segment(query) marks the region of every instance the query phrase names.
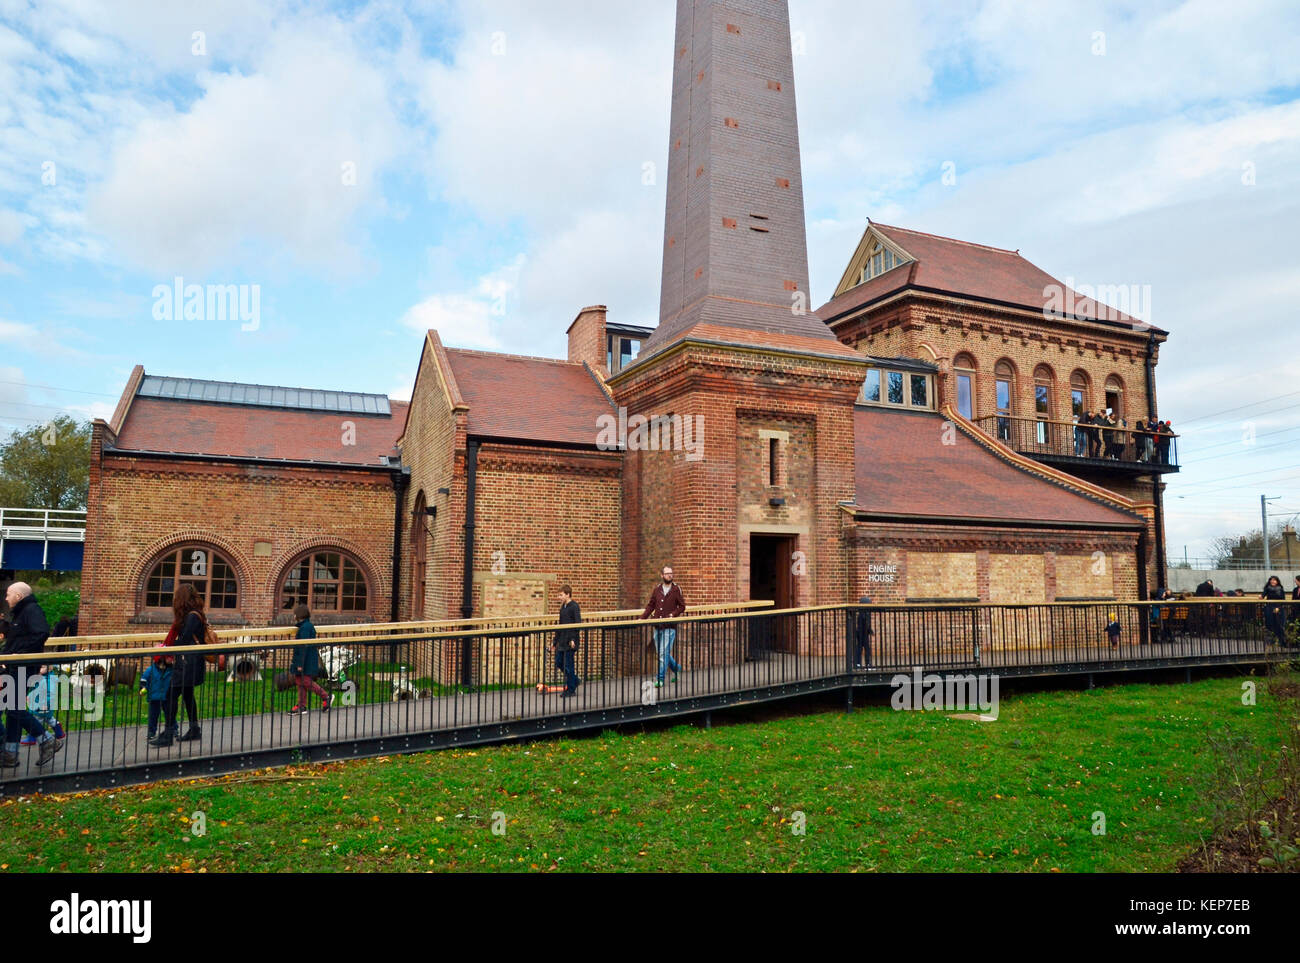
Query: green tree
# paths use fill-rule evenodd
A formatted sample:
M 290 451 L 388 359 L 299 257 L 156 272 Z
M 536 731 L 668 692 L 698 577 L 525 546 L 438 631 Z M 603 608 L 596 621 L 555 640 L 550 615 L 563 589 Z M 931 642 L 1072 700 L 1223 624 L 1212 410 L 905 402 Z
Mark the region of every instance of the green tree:
M 64 414 L 45 425 L 12 432 L 8 440 L 0 444 L 0 505 L 15 507 L 63 509 L 85 509 L 89 484 L 91 424 L 79 422 Z

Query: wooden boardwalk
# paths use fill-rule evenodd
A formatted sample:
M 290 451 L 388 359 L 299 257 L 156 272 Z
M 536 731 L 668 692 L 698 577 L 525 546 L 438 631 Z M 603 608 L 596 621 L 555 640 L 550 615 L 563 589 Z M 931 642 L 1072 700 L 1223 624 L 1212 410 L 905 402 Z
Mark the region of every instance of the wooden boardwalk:
M 449 742 L 427 739 L 431 735 L 465 733 L 467 743 L 537 731 L 592 729 L 633 719 L 707 710 L 713 706 L 774 699 L 805 691 L 846 687 L 850 673 L 843 658 L 772 652 L 759 661 L 716 665 L 682 673 L 680 681 L 653 688 L 653 676 L 633 675 L 584 682 L 572 700 L 526 688 L 487 689 L 438 697 L 347 706 L 336 691 L 332 710 L 292 716 L 282 711 L 205 718 L 200 739 L 161 749 L 148 746 L 145 726 L 82 722 L 68 733 L 63 750 L 44 768 L 36 767 L 36 747 L 20 748 L 20 766 L 0 773 L 0 792 L 33 791 L 202 775 L 281 762 L 296 749 L 318 760 L 327 746 L 330 759 L 415 750 Z M 1120 671 L 1162 666 L 1260 662 L 1296 656 L 1296 652 L 1246 639 L 1227 640 L 1187 637 L 1165 644 L 1075 645 L 1044 648 L 1012 648 L 982 653 L 978 664 L 973 658 L 945 656 L 939 664 L 911 661 L 909 652 L 882 646 L 879 654 L 890 661 L 852 672 L 854 685 L 888 685 L 893 674 L 910 674 L 915 664 L 927 672 L 999 672 L 1018 675 L 1049 675 L 1085 671 Z M 226 684 L 211 677 L 206 686 Z

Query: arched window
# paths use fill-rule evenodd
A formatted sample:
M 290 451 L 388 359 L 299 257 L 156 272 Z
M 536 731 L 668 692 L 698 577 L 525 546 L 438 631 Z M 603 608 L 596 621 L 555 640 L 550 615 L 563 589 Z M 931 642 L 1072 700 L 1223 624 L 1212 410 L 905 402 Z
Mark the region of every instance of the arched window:
M 1123 384 L 1118 376 L 1112 375 L 1105 381 L 1105 406 L 1112 411 L 1117 419 L 1125 418 L 1123 388 Z
M 995 367 L 995 398 L 998 415 L 998 438 L 1005 441 L 1010 441 L 1011 418 L 1013 414 L 1014 384 L 1015 373 L 1014 368 L 1008 360 L 1000 360 Z
M 200 545 L 188 545 L 170 549 L 150 568 L 145 587 L 144 607 L 150 609 L 168 609 L 172 607 L 175 590 L 180 584 L 191 583 L 204 601 L 208 611 L 226 612 L 235 611 L 239 608 L 238 586 L 234 567 L 226 557 L 206 546 Z
M 410 617 L 413 621 L 423 619 L 427 579 L 427 557 L 428 519 L 425 494 L 422 489 L 416 496 L 411 529 L 411 567 L 410 580 L 411 586 Z
M 974 400 L 976 396 L 975 384 L 976 370 L 976 362 L 973 356 L 968 353 L 962 352 L 955 357 L 953 362 L 956 390 L 956 404 L 958 412 L 969 421 L 974 419 Z
M 1073 416 L 1082 417 L 1090 411 L 1089 392 L 1090 383 L 1087 374 L 1079 369 L 1071 374 L 1071 412 Z
M 1039 445 L 1047 445 L 1052 434 L 1050 422 L 1052 415 L 1052 396 L 1054 384 L 1054 375 L 1050 367 L 1040 364 L 1034 368 L 1034 398 L 1036 426 L 1036 440 Z
M 284 611 L 292 610 L 297 604 L 304 603 L 314 612 L 362 615 L 369 611 L 370 591 L 364 574 L 359 564 L 340 551 L 326 549 L 315 551 L 301 557 L 288 567 L 280 589 L 280 608 Z

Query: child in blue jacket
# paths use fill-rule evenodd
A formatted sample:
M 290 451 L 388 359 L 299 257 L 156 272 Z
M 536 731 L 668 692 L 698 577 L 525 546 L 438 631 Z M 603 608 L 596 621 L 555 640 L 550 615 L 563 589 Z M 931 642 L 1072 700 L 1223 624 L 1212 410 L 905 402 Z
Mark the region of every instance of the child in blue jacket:
M 156 733 L 158 722 L 170 689 L 172 669 L 164 663 L 160 655 L 154 658 L 153 662 L 141 675 L 141 694 L 147 694 L 149 699 L 148 718 L 148 737 L 153 738 Z

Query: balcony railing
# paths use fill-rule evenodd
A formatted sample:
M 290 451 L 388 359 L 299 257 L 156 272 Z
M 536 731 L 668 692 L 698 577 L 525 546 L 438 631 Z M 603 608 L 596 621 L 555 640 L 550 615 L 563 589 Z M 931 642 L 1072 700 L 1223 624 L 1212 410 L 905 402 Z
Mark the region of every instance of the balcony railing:
M 1042 461 L 1110 468 L 1122 468 L 1130 471 L 1162 473 L 1178 471 L 1177 435 L 1101 425 L 1083 425 L 1072 422 L 994 414 L 974 418 L 974 423 L 985 432 L 1018 452 Z

